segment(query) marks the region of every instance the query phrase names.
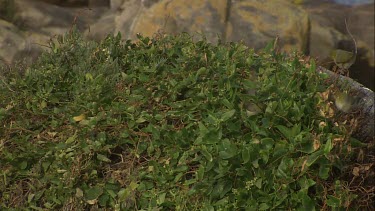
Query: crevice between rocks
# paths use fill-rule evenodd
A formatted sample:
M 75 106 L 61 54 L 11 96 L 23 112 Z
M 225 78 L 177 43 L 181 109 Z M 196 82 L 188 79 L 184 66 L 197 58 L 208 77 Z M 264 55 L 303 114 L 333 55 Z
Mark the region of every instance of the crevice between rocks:
M 225 17 L 224 22 L 224 27 L 223 38 L 224 42 L 227 42 L 227 29 L 229 21 L 232 3 L 232 0 L 227 0 L 226 9 Z

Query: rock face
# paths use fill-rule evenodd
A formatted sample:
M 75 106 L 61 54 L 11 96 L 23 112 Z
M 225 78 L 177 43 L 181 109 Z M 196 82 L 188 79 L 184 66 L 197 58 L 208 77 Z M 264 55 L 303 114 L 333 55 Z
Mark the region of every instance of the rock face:
M 90 24 L 98 19 L 103 11 L 103 9 L 98 9 L 92 12 L 78 8 L 70 8 L 60 7 L 53 4 L 38 1 L 18 0 L 14 2 L 16 10 L 14 15 L 17 21 L 16 25 L 0 19 L 0 57 L 2 61 L 0 64 L 10 64 L 21 59 L 30 64 L 42 51 L 47 49 L 49 40 L 55 35 L 62 34 L 68 31 L 72 27 L 72 23 L 75 22 L 77 27 L 82 30 L 86 29 Z M 75 18 L 80 15 L 80 18 Z
M 26 45 L 24 36 L 20 35 L 19 30 L 17 27 L 10 23 L 2 20 L 0 20 L 0 64 L 10 64 L 14 61 L 16 56 L 18 52 L 24 50 Z
M 133 38 L 135 34 L 140 32 L 145 35 L 150 36 L 162 29 L 165 33 L 176 33 L 187 32 L 190 34 L 201 33 L 205 35 L 210 42 L 215 42 L 218 37 L 223 35 L 225 31 L 226 3 L 226 0 L 192 0 L 188 1 L 182 0 L 176 0 L 172 1 L 160 1 L 154 4 L 147 3 L 147 1 L 144 1 L 134 22 L 131 35 Z
M 330 68 L 333 64 L 332 60 L 330 56 L 331 51 L 338 48 L 349 51 L 354 51 L 353 41 L 346 31 L 345 20 L 347 20 L 348 26 L 356 41 L 358 52 L 356 63 L 350 68 L 350 77 L 360 82 L 370 89 L 374 90 L 374 69 L 375 65 L 374 58 L 374 4 L 357 6 L 351 7 L 343 5 L 339 5 L 323 1 L 315 0 L 317 1 L 307 1 L 311 3 L 304 6 L 310 17 L 311 24 L 310 43 L 310 55 L 318 58 L 323 66 Z
M 237 1 L 231 4 L 229 19 L 227 26 L 227 41 L 236 41 L 243 40 L 248 45 L 256 49 L 261 49 L 276 36 L 280 37 L 280 44 L 283 49 L 287 51 L 297 50 L 299 51 L 306 52 L 308 43 L 309 23 L 308 15 L 299 7 L 286 1 L 280 0 L 267 0 L 263 1 Z

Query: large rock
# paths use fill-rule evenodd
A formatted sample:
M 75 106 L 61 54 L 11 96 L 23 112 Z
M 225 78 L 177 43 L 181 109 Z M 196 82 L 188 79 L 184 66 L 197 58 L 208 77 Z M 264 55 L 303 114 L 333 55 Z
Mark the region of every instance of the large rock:
M 153 1 L 149 0 L 139 1 L 135 0 L 125 1 L 122 7 L 121 14 L 115 17 L 115 22 L 116 28 L 114 32 L 120 31 L 127 38 L 135 38 L 136 34 L 140 33 L 146 36 L 151 36 L 160 31 L 173 34 L 177 33 L 186 32 L 190 34 L 204 34 L 208 41 L 215 43 L 220 38 L 225 41 L 237 41 L 242 40 L 251 47 L 258 49 L 262 48 L 279 34 L 282 48 L 288 51 L 293 50 L 305 51 L 307 49 L 308 41 L 309 20 L 304 11 L 295 5 L 282 0 L 257 1 L 245 0 L 230 3 L 226 0 L 194 0 L 190 1 L 180 0 L 171 1 L 167 0 Z
M 0 64 L 4 65 L 10 65 L 14 60 L 18 52 L 25 49 L 26 43 L 24 37 L 19 31 L 17 27 L 10 23 L 0 19 Z
M 350 77 L 358 81 L 370 89 L 374 90 L 374 19 L 374 4 L 357 6 L 351 7 L 353 6 L 339 5 L 322 0 L 320 1 L 308 1 L 308 3 L 304 5 L 304 9 L 308 12 L 311 20 L 310 46 L 310 55 L 317 58 L 324 67 L 329 68 L 334 64 L 329 54 L 335 49 L 341 49 L 349 51 L 354 51 L 353 41 L 346 31 L 345 19 L 347 19 L 349 29 L 356 40 L 358 51 L 358 55 L 355 63 L 350 69 Z
M 130 20 L 126 20 L 123 24 L 127 25 L 130 31 L 130 38 L 134 38 L 137 33 L 141 33 L 147 36 L 151 36 L 161 30 L 167 33 L 175 34 L 176 33 L 187 32 L 190 34 L 203 33 L 209 41 L 214 42 L 218 39 L 218 35 L 221 36 L 225 33 L 225 24 L 227 8 L 227 0 L 192 0 L 188 1 L 184 0 L 176 0 L 172 1 L 165 0 L 155 3 L 151 1 L 142 1 L 142 4 L 136 7 L 137 12 Z
M 42 51 L 48 48 L 48 43 L 50 39 L 56 35 L 63 34 L 70 30 L 74 23 L 82 31 L 99 18 L 103 10 L 98 8 L 94 11 L 84 10 L 76 8 L 66 8 L 38 1 L 22 0 L 18 0 L 14 2 L 17 9 L 14 14 L 17 19 L 17 27 L 10 23 L 0 20 L 0 58 L 4 61 L 1 63 L 10 64 L 18 60 L 23 60 L 29 63 L 35 60 Z
M 77 8 L 67 8 L 41 2 L 37 1 L 23 0 L 16 0 L 18 11 L 16 15 L 21 19 L 22 25 L 21 27 L 25 30 L 42 33 L 51 36 L 56 34 L 60 34 L 67 31 L 71 28 L 74 23 L 77 27 L 82 30 L 86 29 L 90 23 L 92 23 L 100 17 L 100 13 L 102 13 L 103 9 L 98 8 L 94 10 L 83 9 Z
M 227 27 L 227 34 L 226 36 L 228 41 L 236 41 L 243 40 L 248 45 L 256 49 L 264 48 L 268 42 L 269 42 L 277 36 L 280 36 L 280 44 L 283 49 L 287 51 L 296 50 L 304 52 L 307 50 L 309 34 L 309 19 L 304 10 L 288 1 L 282 0 L 269 0 L 259 1 L 243 0 L 241 1 L 236 1 L 231 5 L 229 17 L 229 21 Z

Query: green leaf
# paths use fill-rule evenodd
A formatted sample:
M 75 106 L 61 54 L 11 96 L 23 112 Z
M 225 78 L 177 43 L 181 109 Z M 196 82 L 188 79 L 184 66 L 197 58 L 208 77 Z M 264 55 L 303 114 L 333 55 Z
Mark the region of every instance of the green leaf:
M 26 169 L 28 165 L 27 161 L 21 161 L 23 162 L 19 163 L 19 167 L 21 170 L 25 170 Z
M 299 186 L 300 184 L 301 190 L 307 190 L 311 187 L 317 183 L 315 181 L 311 179 L 307 179 L 306 176 L 302 176 L 304 177 L 301 177 L 298 181 Z
M 233 157 L 238 154 L 236 145 L 229 141 L 231 140 L 228 139 L 223 139 L 221 145 L 221 151 L 219 152 L 219 156 L 223 159 L 228 159 Z
M 94 200 L 98 198 L 99 196 L 103 194 L 103 188 L 102 188 L 98 186 L 95 186 L 86 190 L 85 191 L 85 199 L 88 200 Z
M 328 206 L 338 208 L 336 207 L 340 207 L 341 201 L 340 199 L 331 195 L 328 195 L 327 198 L 328 198 L 326 202 Z
M 259 210 L 267 210 L 271 207 L 267 204 L 265 203 L 262 203 L 261 205 L 260 203 Z
M 282 125 L 277 125 L 276 127 L 284 136 L 287 140 L 291 140 L 293 138 L 293 134 L 292 130 Z
M 138 123 L 142 123 L 147 121 L 145 118 L 141 117 L 140 117 L 134 122 Z
M 367 145 L 367 144 L 360 141 L 359 140 L 352 137 L 350 137 L 350 143 L 352 147 L 366 147 Z
M 132 181 L 129 186 L 132 191 L 136 190 L 139 185 L 138 183 Z
M 222 114 L 221 119 L 221 121 L 225 122 L 226 121 L 230 119 L 235 113 L 235 109 L 233 109 L 231 110 L 226 112 Z
M 324 151 L 320 150 L 318 151 L 317 151 L 308 156 L 308 158 L 306 164 L 309 167 L 316 162 L 316 160 L 320 158 L 324 153 Z
M 257 85 L 256 81 L 252 80 L 244 80 L 243 83 L 244 86 L 248 91 L 253 90 L 257 87 Z
M 157 200 L 157 204 L 160 205 L 164 203 L 165 199 L 166 193 L 161 193 L 158 198 Z
M 269 150 L 273 149 L 274 144 L 274 140 L 271 138 L 264 138 L 260 140 L 262 148 L 266 150 Z
M 75 141 L 76 137 L 77 137 L 75 133 L 74 135 L 73 135 L 66 140 L 65 143 L 68 144 L 69 144 Z
M 199 181 L 203 180 L 205 173 L 205 167 L 202 165 L 201 165 L 196 173 L 197 175 L 197 180 Z
M 320 159 L 318 163 L 319 163 L 319 177 L 325 180 L 329 177 L 329 173 L 331 169 L 331 164 L 329 160 L 327 158 L 323 157 L 324 158 Z
M 103 207 L 105 207 L 107 204 L 110 198 L 109 195 L 105 194 L 104 194 L 100 196 L 98 202 L 99 200 L 99 205 Z
M 294 162 L 293 159 L 289 158 L 283 158 L 279 166 L 278 167 L 276 175 L 282 178 L 290 178 L 290 177 L 292 170 Z
M 200 151 L 206 159 L 210 162 L 214 161 L 213 160 L 213 158 L 211 154 L 212 153 L 209 153 L 205 146 L 202 146 L 202 149 Z
M 118 200 L 121 202 L 125 201 L 129 196 L 130 196 L 131 192 L 128 188 L 124 189 L 126 188 L 122 188 L 117 194 L 118 196 Z
M 303 210 L 306 211 L 315 211 L 315 202 L 306 194 L 302 194 L 301 199 L 302 197 L 302 202 Z
M 330 154 L 329 153 L 332 149 L 333 148 L 332 139 L 329 137 L 324 147 L 324 154 L 326 155 Z
M 199 129 L 199 134 L 202 138 L 203 137 L 209 132 L 205 125 L 201 122 L 198 123 Z
M 249 162 L 250 158 L 250 152 L 247 148 L 243 148 L 245 149 L 242 149 L 242 158 L 243 162 L 241 163 L 245 164 Z
M 112 161 L 106 157 L 106 156 L 101 154 L 97 154 L 97 159 L 104 162 L 109 163 Z

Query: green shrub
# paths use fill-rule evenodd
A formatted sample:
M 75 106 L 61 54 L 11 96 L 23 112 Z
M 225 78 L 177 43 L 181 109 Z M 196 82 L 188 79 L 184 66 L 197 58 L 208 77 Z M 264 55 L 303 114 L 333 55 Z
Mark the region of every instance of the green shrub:
M 79 210 L 94 208 L 112 208 L 116 210 L 245 210 L 307 210 L 350 207 L 355 197 L 346 187 L 339 176 L 350 156 L 346 150 L 350 145 L 346 130 L 321 114 L 326 106 L 318 93 L 327 89 L 321 82 L 323 76 L 316 73 L 314 61 L 300 62 L 301 56 L 281 54 L 274 51 L 272 45 L 267 46 L 262 52 L 256 53 L 241 43 L 220 43 L 216 45 L 207 43 L 205 39 L 195 42 L 186 33 L 175 36 L 159 35 L 152 38 L 139 36 L 137 41 L 121 41 L 121 35 L 109 36 L 100 43 L 83 40 L 79 33 L 74 31 L 50 43 L 51 51 L 44 53 L 34 65 L 23 71 L 3 72 L 4 79 L 0 84 L 0 167 L 1 171 L 0 188 L 0 208 L 60 209 Z

